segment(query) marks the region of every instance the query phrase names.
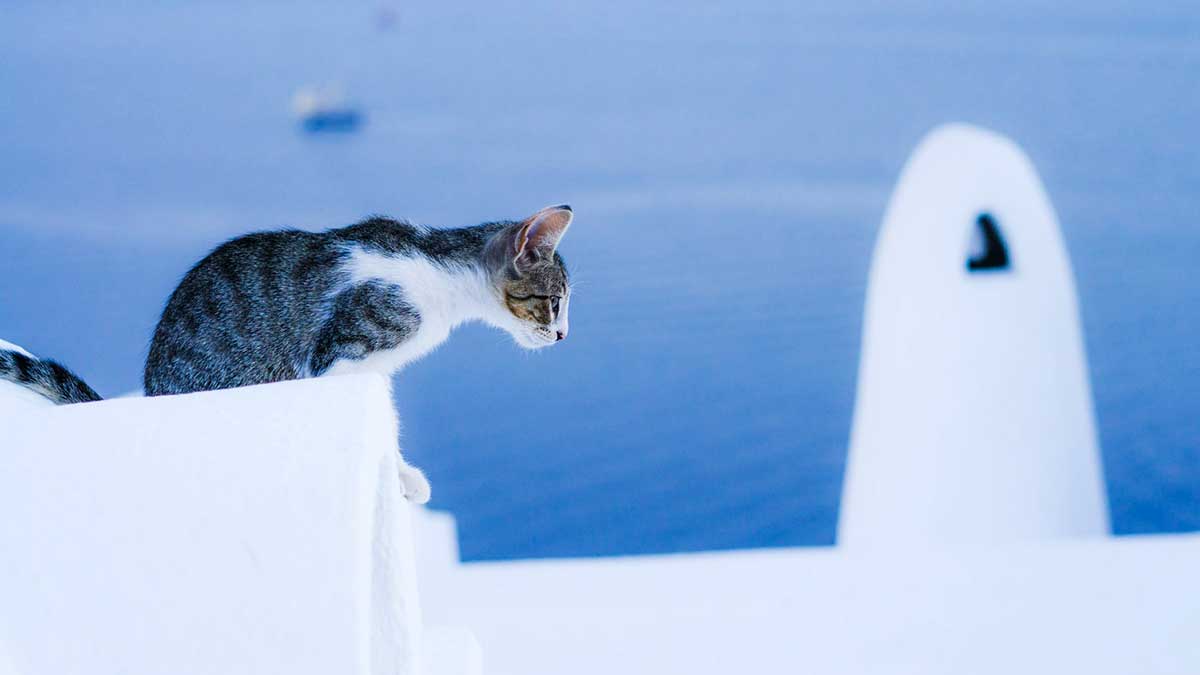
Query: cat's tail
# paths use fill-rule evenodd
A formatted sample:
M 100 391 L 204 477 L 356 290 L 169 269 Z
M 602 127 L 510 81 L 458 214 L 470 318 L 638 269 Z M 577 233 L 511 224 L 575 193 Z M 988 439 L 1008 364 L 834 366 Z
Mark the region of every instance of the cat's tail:
M 8 381 L 28 389 L 59 405 L 97 401 L 102 398 L 80 378 L 65 367 L 52 360 L 36 358 L 25 352 L 0 347 L 0 381 Z

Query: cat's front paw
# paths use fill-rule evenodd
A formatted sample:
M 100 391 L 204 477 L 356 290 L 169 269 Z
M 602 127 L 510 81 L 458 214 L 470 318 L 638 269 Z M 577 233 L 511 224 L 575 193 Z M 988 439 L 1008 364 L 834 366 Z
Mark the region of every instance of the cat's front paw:
M 409 464 L 402 463 L 399 469 L 399 475 L 406 499 L 417 504 L 425 504 L 431 499 L 431 487 L 429 481 L 421 470 Z

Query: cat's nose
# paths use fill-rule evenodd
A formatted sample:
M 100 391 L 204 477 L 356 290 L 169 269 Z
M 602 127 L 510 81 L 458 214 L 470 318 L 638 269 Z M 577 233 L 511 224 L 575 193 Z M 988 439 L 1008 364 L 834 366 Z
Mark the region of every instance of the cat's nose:
M 559 330 L 560 331 L 556 331 L 557 341 L 561 341 L 561 340 L 565 339 L 566 335 L 565 331 Z

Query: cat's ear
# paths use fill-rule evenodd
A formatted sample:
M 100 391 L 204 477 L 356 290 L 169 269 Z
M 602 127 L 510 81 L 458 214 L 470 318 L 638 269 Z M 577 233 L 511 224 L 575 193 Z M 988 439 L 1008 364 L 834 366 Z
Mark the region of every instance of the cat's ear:
M 541 260 L 553 256 L 559 242 L 571 223 L 573 216 L 571 207 L 566 204 L 544 208 L 528 218 L 507 228 L 494 236 L 487 246 L 489 260 L 495 265 L 502 266 L 513 265 L 519 270 L 523 267 L 528 267 Z
M 569 205 L 564 204 L 544 208 L 522 222 L 524 235 L 518 239 L 524 240 L 517 257 L 531 255 L 539 257 L 547 257 L 552 256 L 560 241 L 572 222 L 573 212 Z

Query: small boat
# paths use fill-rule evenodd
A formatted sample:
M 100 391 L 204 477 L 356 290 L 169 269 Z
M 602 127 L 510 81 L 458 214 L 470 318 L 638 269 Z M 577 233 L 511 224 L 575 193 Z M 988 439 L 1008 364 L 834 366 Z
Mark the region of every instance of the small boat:
M 292 108 L 304 131 L 309 133 L 338 132 L 344 133 L 356 131 L 365 121 L 365 116 L 359 108 L 348 103 L 339 88 L 308 86 L 300 89 L 293 95 Z

